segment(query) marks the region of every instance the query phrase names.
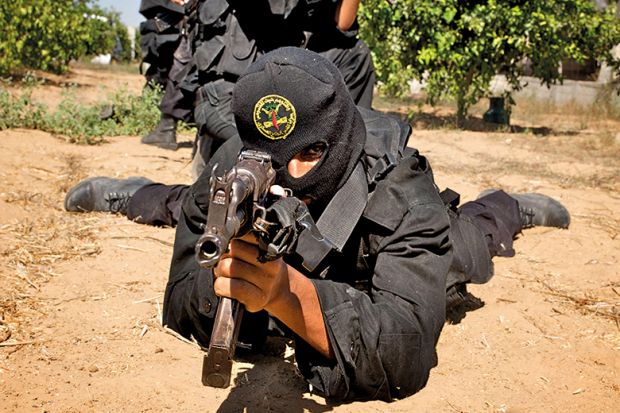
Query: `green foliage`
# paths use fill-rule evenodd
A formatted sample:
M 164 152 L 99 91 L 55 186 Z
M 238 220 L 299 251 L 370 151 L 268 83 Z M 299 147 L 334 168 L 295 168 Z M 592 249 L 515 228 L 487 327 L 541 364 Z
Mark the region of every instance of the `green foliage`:
M 408 92 L 408 79 L 422 79 L 426 80 L 426 91 L 431 104 L 446 96 L 455 98 L 458 106 L 457 116 L 460 121 L 464 119 L 470 106 L 489 94 L 490 82 L 496 74 L 503 73 L 512 89 L 505 92 L 505 97 L 511 102 L 510 92 L 521 89 L 520 79 L 523 74 L 523 61 L 530 58 L 533 75 L 548 85 L 562 80 L 558 68 L 563 59 L 582 61 L 590 57 L 607 62 L 619 71 L 620 65 L 610 54 L 611 48 L 620 42 L 620 22 L 614 18 L 613 6 L 603 12 L 597 11 L 591 0 L 399 0 L 393 4 L 385 0 L 368 0 L 362 3 L 360 10 L 361 34 L 372 50 L 378 78 L 382 82 L 384 91 L 391 95 L 402 95 Z
M 0 2 L 0 50 L 2 51 L 0 61 L 0 74 L 11 74 L 27 69 L 36 69 L 58 73 L 67 71 L 69 62 L 87 54 L 95 55 L 112 51 L 118 39 L 128 45 L 123 49 L 130 53 L 129 42 L 126 29 L 120 22 L 116 13 L 102 11 L 99 7 L 90 5 L 91 0 L 13 0 Z
M 11 1 L 0 2 L 0 23 L 3 28 L 0 32 L 0 50 L 3 50 L 3 57 L 0 61 L 0 73 L 9 73 L 20 67 L 40 69 L 56 72 L 62 72 L 70 60 L 79 57 L 85 50 L 85 19 L 83 15 L 84 9 L 83 4 L 75 4 L 70 0 L 58 0 L 53 2 L 45 0 L 15 0 Z
M 112 119 L 116 124 L 116 131 L 115 135 L 141 135 L 153 130 L 158 123 L 161 115 L 159 105 L 163 93 L 161 88 L 144 88 L 142 95 L 133 95 L 123 90 L 116 92 L 111 98 L 112 105 L 114 113 Z
M 73 98 L 69 97 L 64 99 L 59 105 L 56 111 L 47 115 L 45 128 L 40 128 L 55 135 L 67 137 L 70 142 L 93 144 L 101 142 L 103 136 L 111 136 L 116 135 L 114 132 L 115 126 L 114 122 L 108 119 L 103 121 L 100 117 L 100 112 L 96 106 L 82 106 L 78 103 Z
M 0 88 L 0 130 L 11 128 L 21 128 L 38 129 L 67 138 L 68 142 L 94 144 L 102 142 L 105 136 L 140 135 L 149 132 L 157 125 L 160 115 L 158 104 L 161 98 L 161 90 L 146 88 L 141 96 L 133 95 L 124 90 L 119 91 L 110 97 L 110 103 L 86 106 L 79 103 L 72 90 L 67 90 L 62 101 L 54 112 L 50 112 L 43 106 L 32 101 L 30 90 L 26 89 L 21 96 L 15 96 Z M 110 112 L 110 116 L 102 117 L 104 111 Z
M 135 35 L 133 47 L 135 52 L 136 60 L 141 61 L 141 35 L 140 30 L 135 30 Z
M 115 35 L 113 27 L 108 20 L 108 17 L 104 11 L 98 7 L 94 7 L 90 12 L 87 20 L 88 40 L 84 54 L 91 56 L 108 53 L 115 47 Z
M 112 58 L 118 62 L 130 62 L 132 59 L 131 53 L 132 47 L 127 28 L 120 20 L 120 14 L 115 11 L 108 11 L 95 6 L 91 10 L 92 15 L 90 25 L 91 46 L 86 54 L 89 55 L 96 55 L 104 53 L 112 53 Z
M 41 129 L 46 127 L 46 121 L 47 111 L 42 105 L 33 103 L 30 98 L 31 90 L 26 89 L 22 95 L 18 97 L 14 97 L 5 90 L 0 89 L 0 130 L 11 128 L 18 128 Z

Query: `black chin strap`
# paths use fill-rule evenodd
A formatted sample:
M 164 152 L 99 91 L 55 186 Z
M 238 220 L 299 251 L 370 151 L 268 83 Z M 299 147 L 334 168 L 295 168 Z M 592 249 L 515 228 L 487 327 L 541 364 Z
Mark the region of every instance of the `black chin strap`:
M 345 244 L 349 238 L 358 222 L 366 206 L 368 197 L 368 185 L 365 171 L 361 162 L 358 162 L 350 177 L 332 199 L 327 206 L 317 222 L 317 226 L 320 232 L 325 238 L 331 242 L 337 251 L 341 252 Z

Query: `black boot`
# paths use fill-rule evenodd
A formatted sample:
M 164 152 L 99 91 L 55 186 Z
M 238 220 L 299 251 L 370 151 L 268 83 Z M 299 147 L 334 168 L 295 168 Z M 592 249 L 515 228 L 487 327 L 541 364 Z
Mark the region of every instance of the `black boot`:
M 514 193 L 507 194 L 518 201 L 522 229 L 530 228 L 536 226 L 543 226 L 563 228 L 568 228 L 570 221 L 570 215 L 567 209 L 558 201 L 546 195 L 535 193 L 526 193 L 522 194 Z M 496 191 L 495 189 L 490 189 L 482 192 L 478 198 L 482 197 Z
M 467 312 L 476 310 L 483 307 L 486 303 L 466 290 L 466 283 L 458 283 L 447 288 L 446 295 L 446 321 L 450 324 L 458 324 L 465 316 Z
M 158 147 L 171 150 L 178 150 L 178 145 L 176 139 L 176 134 L 177 120 L 171 117 L 162 114 L 160 121 L 155 130 L 146 135 L 141 139 L 141 143 L 158 146 Z
M 93 177 L 82 181 L 69 190 L 65 198 L 64 206 L 67 211 L 72 212 L 78 212 L 101 211 L 126 214 L 127 204 L 135 192 L 140 188 L 153 182 L 145 177 L 132 177 L 125 179 L 117 179 L 105 177 Z
M 567 209 L 558 201 L 546 195 L 534 193 L 526 193 L 524 194 L 508 194 L 518 201 L 522 225 L 522 229 L 538 226 L 543 226 L 563 228 L 568 228 L 570 221 L 570 215 Z

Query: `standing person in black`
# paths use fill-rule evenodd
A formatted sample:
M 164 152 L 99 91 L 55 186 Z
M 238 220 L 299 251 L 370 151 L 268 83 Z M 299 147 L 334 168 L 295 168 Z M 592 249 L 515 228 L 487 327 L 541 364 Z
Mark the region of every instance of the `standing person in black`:
M 355 102 L 362 106 L 370 109 L 375 78 L 369 49 L 365 43 L 358 38 L 356 16 L 360 0 L 254 0 L 250 2 L 238 0 L 203 0 L 199 6 L 195 31 L 192 35 L 193 55 L 187 74 L 180 87 L 185 95 L 195 97 L 194 117 L 198 130 L 195 146 L 193 167 L 194 177 L 199 176 L 202 169 L 221 144 L 237 134 L 231 107 L 233 87 L 239 76 L 261 55 L 282 46 L 292 46 L 305 48 L 321 53 L 336 65 L 341 71 Z
M 184 70 L 191 58 L 191 49 L 188 34 L 190 29 L 188 20 L 192 12 L 192 7 L 198 0 L 141 0 L 140 12 L 148 19 L 140 25 L 141 35 L 141 43 L 143 54 L 143 62 L 150 64 L 146 72 L 147 84 L 157 84 L 163 89 L 164 93 L 160 102 L 160 121 L 154 130 L 143 137 L 141 143 L 153 145 L 166 149 L 175 150 L 179 147 L 176 140 L 177 123 L 181 121 L 190 122 L 193 117 L 193 97 L 183 95 L 180 90 L 179 83 L 184 75 Z
M 142 63 L 148 63 L 145 74 L 147 85 L 153 84 L 165 88 L 173 62 L 173 54 L 178 45 L 180 40 L 181 26 L 184 14 L 183 0 L 141 0 L 139 12 L 147 19 L 140 24 L 140 43 L 142 55 Z
M 168 149 L 177 150 L 176 125 L 179 120 L 189 120 L 194 116 L 198 130 L 195 143 L 193 168 L 194 176 L 198 176 L 205 164 L 221 144 L 237 134 L 230 105 L 233 87 L 237 78 L 260 55 L 281 46 L 297 46 L 320 52 L 341 70 L 356 104 L 370 109 L 375 78 L 369 48 L 357 36 L 356 16 L 360 0 L 255 0 L 251 3 L 237 0 L 196 0 L 186 3 L 186 15 L 177 49 L 160 107 L 162 116 L 155 130 L 143 137 L 142 142 Z M 170 0 L 180 4 L 184 0 Z
M 371 399 L 391 400 L 408 396 L 425 387 L 431 369 L 437 364 L 436 345 L 446 318 L 446 306 L 453 307 L 456 292 L 469 282 L 484 283 L 493 275 L 492 256 L 513 254 L 512 240 L 522 229 L 534 225 L 567 227 L 571 217 L 559 202 L 540 194 L 510 195 L 497 190 L 458 208 L 446 204 L 437 190 L 428 161 L 416 151 L 405 146 L 410 133 L 410 127 L 382 114 L 356 107 L 337 68 L 320 55 L 298 48 L 283 48 L 260 57 L 235 84 L 232 106 L 240 139 L 232 139 L 222 146 L 212 161 L 218 176 L 233 165 L 241 148 L 269 153 L 277 174 L 276 184 L 289 190 L 290 196 L 275 202 L 295 202 L 298 208 L 308 208 L 321 234 L 334 246 L 324 271 L 312 274 L 297 264 L 305 255 L 301 246 L 283 258 L 259 264 L 256 242 L 251 235 L 231 242 L 227 252 L 213 271 L 200 268 L 193 252 L 206 220 L 211 169 L 207 169 L 191 187 L 170 187 L 142 182 L 136 179 L 103 181 L 110 178 L 97 178 L 81 183 L 67 194 L 65 209 L 74 211 L 98 209 L 114 200 L 130 218 L 141 209 L 148 221 L 155 217 L 141 200 L 140 192 L 150 192 L 143 199 L 153 199 L 153 192 L 183 194 L 177 199 L 161 197 L 160 217 L 178 225 L 164 302 L 163 323 L 185 337 L 194 337 L 203 347 L 208 344 L 219 297 L 237 298 L 249 311 L 241 327 L 240 340 L 260 344 L 269 318 L 289 331 L 295 342 L 295 356 L 300 371 L 314 389 L 328 398 L 338 400 Z M 133 196 L 112 197 L 109 188 L 133 192 Z M 276 120 L 264 113 L 277 106 Z M 281 188 L 273 187 L 273 193 L 282 193 Z

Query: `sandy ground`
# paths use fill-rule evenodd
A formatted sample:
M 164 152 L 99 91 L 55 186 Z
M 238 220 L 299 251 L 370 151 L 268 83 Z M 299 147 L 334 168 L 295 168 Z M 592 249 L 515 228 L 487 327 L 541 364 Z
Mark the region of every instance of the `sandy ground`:
M 496 260 L 496 274 L 489 284 L 470 288 L 487 305 L 468 314 L 459 325 L 445 325 L 438 348 L 439 365 L 432 371 L 428 386 L 416 395 L 393 403 L 375 402 L 332 404 L 310 393 L 295 369 L 291 350 L 275 341 L 266 355 L 244 357 L 235 364 L 235 386 L 228 389 L 204 388 L 200 382 L 202 350 L 169 334 L 158 323 L 175 230 L 136 225 L 123 217 L 100 213 L 68 214 L 61 207 L 67 189 L 81 178 L 98 175 L 121 177 L 141 175 L 166 183 L 190 183 L 190 148 L 172 152 L 141 145 L 137 136 L 111 138 L 102 146 L 76 146 L 37 130 L 0 130 L 0 397 L 0 412 L 191 412 L 281 411 L 344 412 L 616 412 L 620 405 L 620 267 L 620 123 L 583 117 L 577 113 L 548 116 L 520 115 L 518 106 L 512 119 L 518 133 L 495 131 L 479 132 L 427 127 L 444 116 L 433 110 L 414 120 L 418 126 L 410 143 L 431 158 L 438 184 L 460 191 L 465 202 L 487 187 L 501 187 L 510 191 L 539 191 L 559 198 L 572 213 L 571 229 L 534 228 L 526 231 L 515 243 L 516 257 Z M 66 78 L 89 103 L 103 92 L 121 87 L 138 91 L 143 83 L 141 76 L 79 69 Z M 56 84 L 41 86 L 34 96 L 51 105 L 62 95 Z M 396 112 L 404 108 L 385 106 Z

